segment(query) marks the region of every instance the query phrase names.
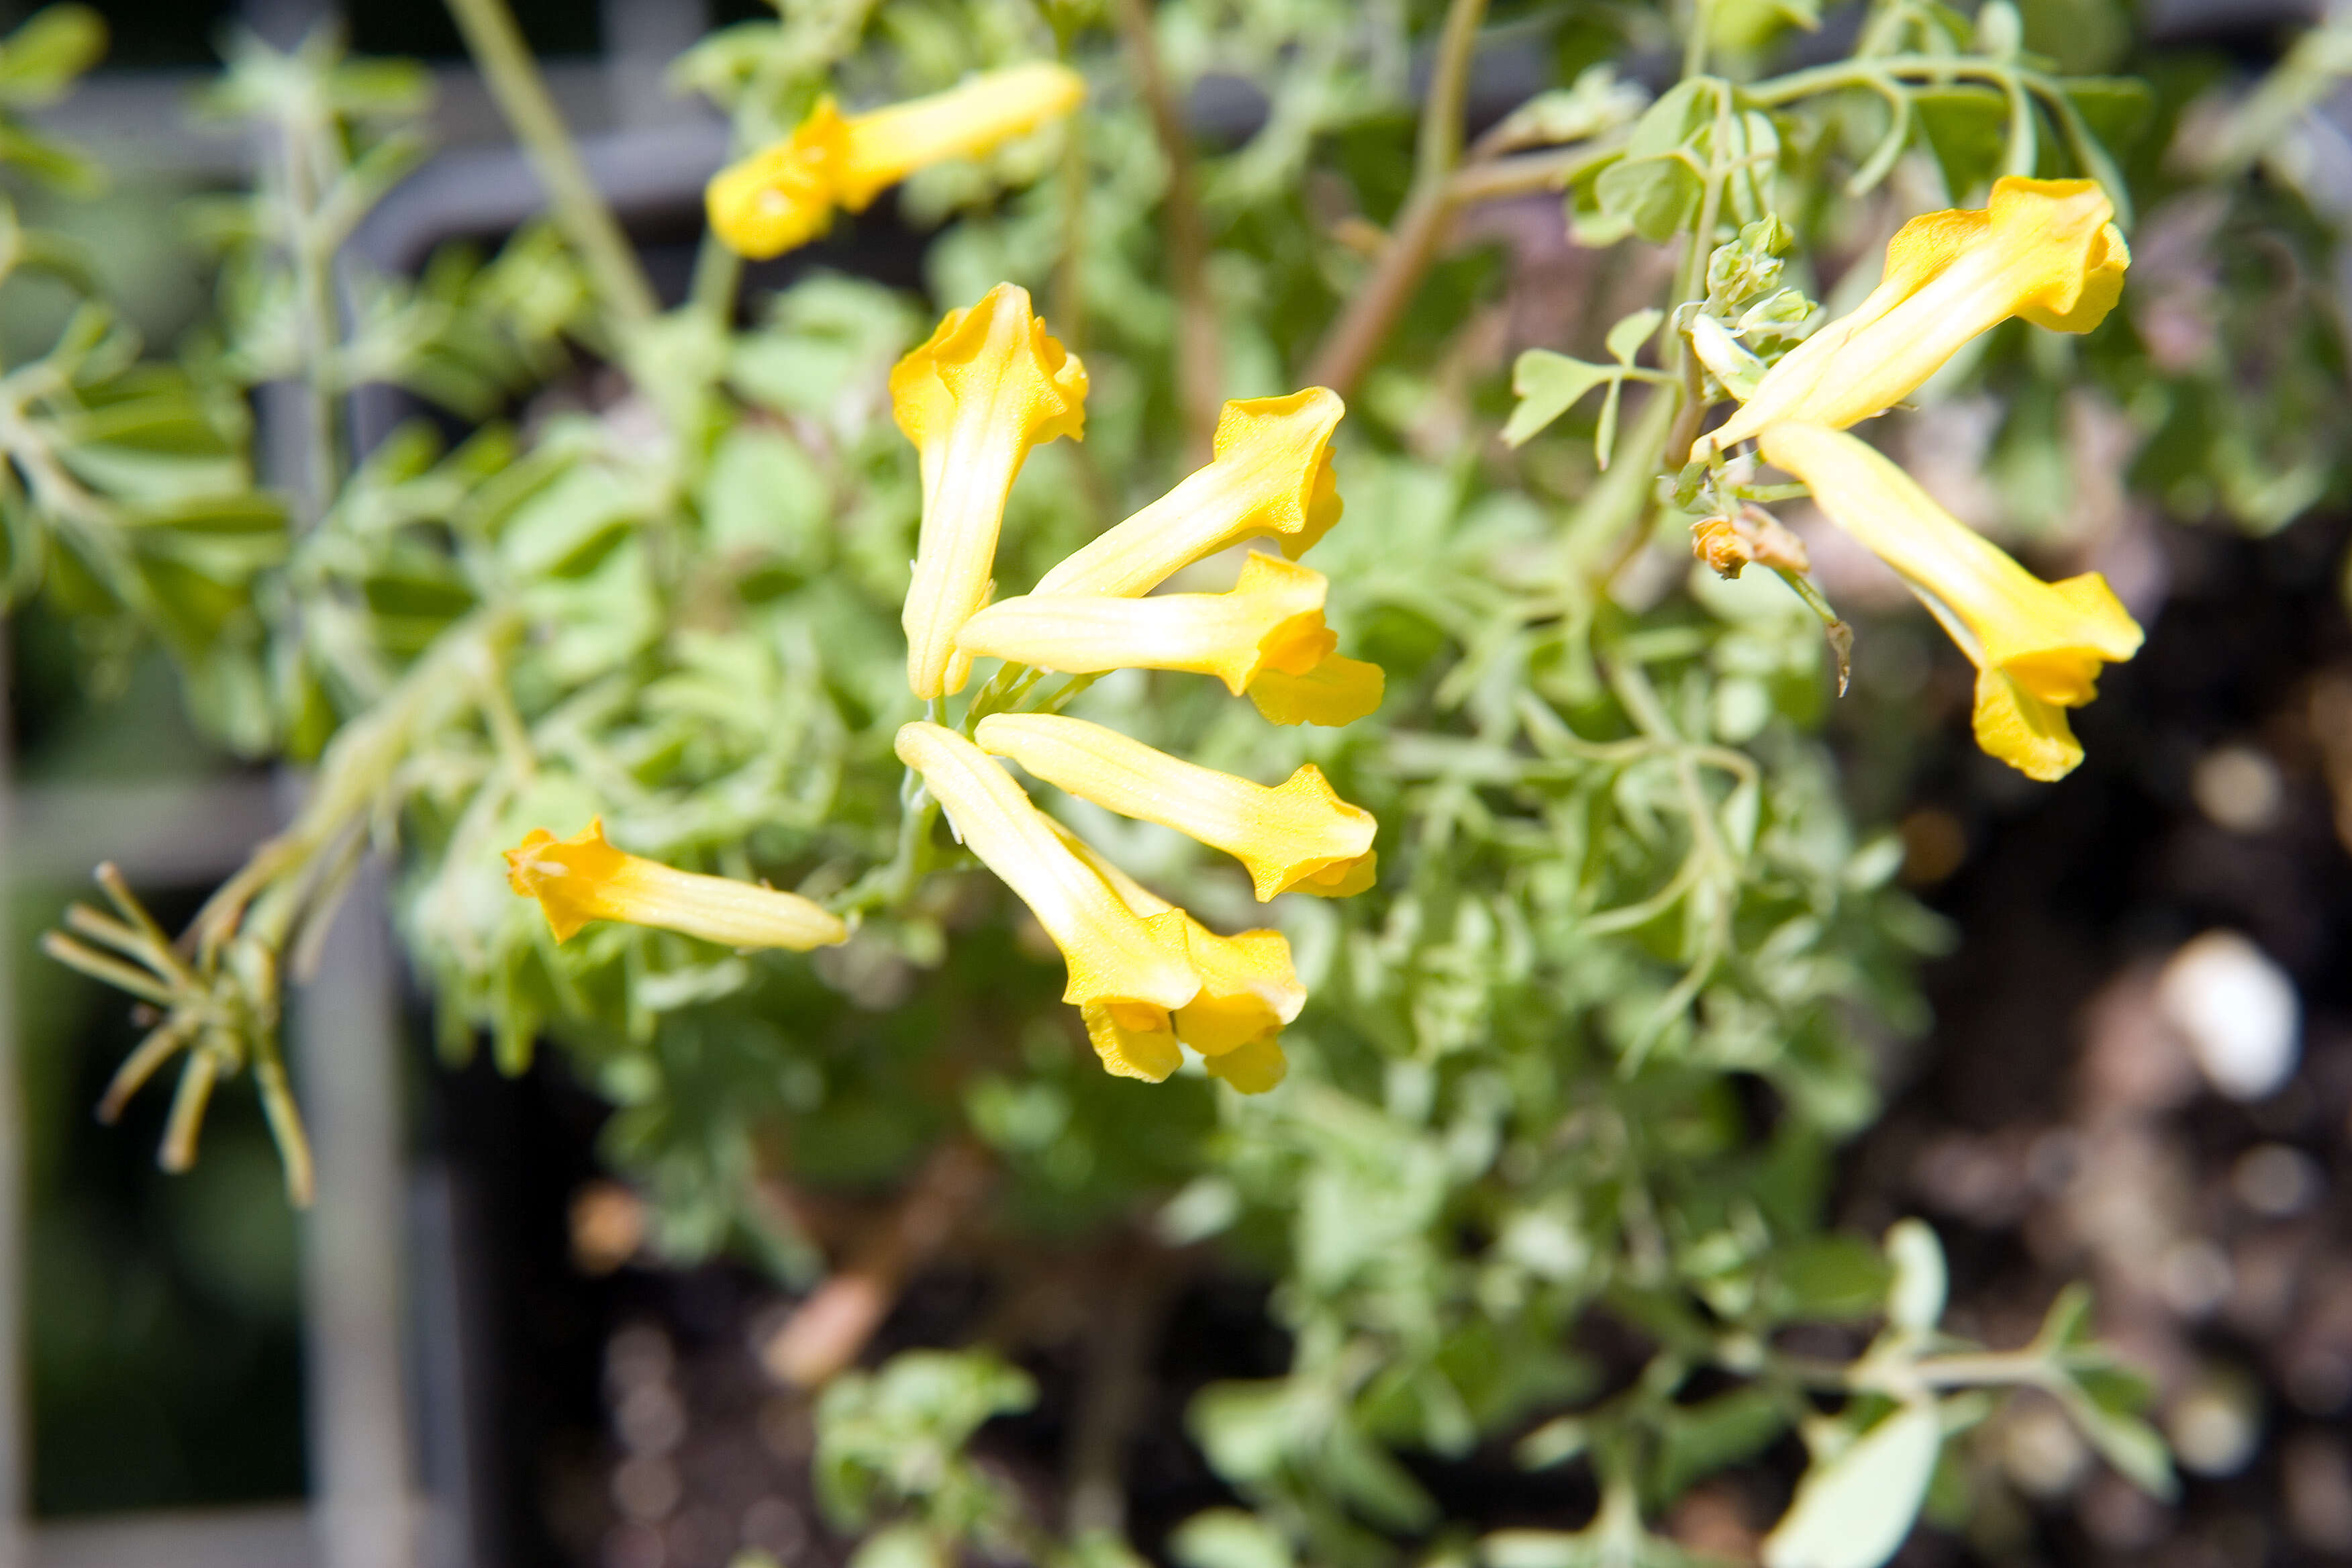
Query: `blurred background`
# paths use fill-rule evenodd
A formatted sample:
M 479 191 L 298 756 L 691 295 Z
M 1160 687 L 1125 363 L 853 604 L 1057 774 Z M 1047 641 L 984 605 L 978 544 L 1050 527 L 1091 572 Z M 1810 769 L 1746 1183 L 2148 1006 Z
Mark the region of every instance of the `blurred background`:
M 808 1412 L 770 1387 L 756 1356 L 793 1302 L 762 1271 L 727 1262 L 666 1269 L 645 1248 L 645 1214 L 593 1157 L 605 1107 L 548 1053 L 521 1079 L 434 1064 L 427 1019 L 368 900 L 352 900 L 293 1031 L 373 1043 L 313 1083 L 327 1194 L 307 1260 L 256 1108 L 224 1096 L 194 1172 L 167 1178 L 152 1163 L 166 1101 L 148 1096 L 112 1131 L 89 1113 L 135 1035 L 120 998 L 36 954 L 35 936 L 109 856 L 173 927 L 286 816 L 283 781 L 226 763 L 189 728 L 160 658 L 132 659 L 99 700 L 73 630 L 32 606 L 8 622 L 7 992 L 14 1080 L 0 1089 L 0 1146 L 22 1150 L 21 1187 L 0 1212 L 0 1325 L 20 1339 L 22 1377 L 0 1376 L 0 1505 L 24 1521 L 9 1568 L 349 1568 L 396 1560 L 372 1524 L 413 1474 L 428 1507 L 416 1562 L 452 1568 L 715 1568 L 753 1552 L 787 1564 L 845 1560 L 807 1489 Z M 1954 1330 L 1999 1345 L 2024 1340 L 2063 1280 L 2090 1278 L 2122 1347 L 2175 1389 L 2161 1419 L 2188 1483 L 2168 1509 L 2100 1469 L 2055 1406 L 2017 1400 L 1994 1435 L 2025 1498 L 2007 1561 L 2206 1564 L 2352 1561 L 2352 640 L 2341 577 L 2352 517 L 2282 500 L 2270 529 L 2185 528 L 2117 491 L 2099 558 L 2152 635 L 2079 721 L 2091 760 L 2058 787 L 2029 785 L 1968 746 L 1955 671 L 1916 617 L 1863 616 L 1857 697 L 1832 721 L 1860 817 L 1900 823 L 1906 883 L 1968 938 L 1927 971 L 1936 1025 L 1899 1069 L 1890 1113 L 1842 1157 L 1835 1219 L 1873 1234 L 1906 1213 L 1932 1218 L 1952 1259 Z M 251 150 L 186 118 L 229 22 L 289 43 L 325 15 L 301 1 L 107 0 L 106 66 L 46 120 L 121 172 L 110 195 L 27 214 L 87 238 L 151 342 L 173 342 L 209 300 L 208 261 L 156 213 L 245 177 Z M 520 0 L 516 13 L 659 287 L 681 292 L 725 127 L 660 79 L 670 58 L 709 27 L 754 14 L 752 0 Z M 356 52 L 414 55 L 435 68 L 438 153 L 372 218 L 359 243 L 380 266 L 414 269 L 443 241 L 501 239 L 538 202 L 441 9 L 417 0 L 357 0 L 339 10 Z M 1172 1301 L 1129 1472 L 1129 1522 L 1142 1550 L 1225 1492 L 1179 1435 L 1185 1401 L 1209 1380 L 1277 1373 L 1287 1360 L 1256 1279 L 1212 1273 Z M 2230 91 L 2267 68 L 2314 11 L 2256 0 L 2149 0 L 2100 67 Z M 2199 331 L 2206 214 L 2147 214 L 2126 302 L 2146 337 Z M 1050 1474 L 1072 1418 L 1067 1379 L 1047 1358 L 1036 1410 L 991 1429 L 983 1451 L 1008 1474 Z M 823 266 L 912 284 L 923 241 L 883 212 L 774 272 Z M 977 1311 L 971 1280 L 945 1264 L 917 1274 L 877 1348 L 931 1342 Z M 2299 124 L 2315 205 L 2352 213 L 2352 95 L 2340 90 Z M 1424 1475 L 1504 1524 L 1532 1503 L 1507 1466 Z M 1572 255 L 1513 268 L 1514 317 L 1540 321 L 1580 285 Z M 1736 1499 L 1706 1486 L 1684 1500 L 1678 1537 L 1738 1552 Z M 0 354 L 55 334 L 36 289 L 11 289 Z M 1465 225 L 1464 246 L 1513 244 L 1554 202 Z M 1492 60 L 1492 119 L 1548 62 Z M 1949 1533 L 1926 1531 L 1901 1562 L 1981 1561 Z M 2109 433 L 2084 413 L 2066 426 L 2070 448 L 2095 468 Z M 1915 462 L 1969 449 L 1949 426 L 1914 431 Z M 1822 562 L 1832 596 L 1867 604 L 1874 584 Z M 2352 304 L 2351 275 L 2305 281 L 2338 314 Z M 1072 1279 L 1095 1300 L 1119 1282 Z

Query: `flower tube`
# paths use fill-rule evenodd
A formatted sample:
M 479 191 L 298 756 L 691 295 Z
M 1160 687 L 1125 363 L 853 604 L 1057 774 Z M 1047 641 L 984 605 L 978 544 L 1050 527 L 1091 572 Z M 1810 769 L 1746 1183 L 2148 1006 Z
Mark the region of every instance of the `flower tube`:
M 604 920 L 669 930 L 732 947 L 780 947 L 801 951 L 839 943 L 849 935 L 845 923 L 821 906 L 798 895 L 715 876 L 683 871 L 621 851 L 606 841 L 600 817 L 572 839 L 558 840 L 546 829 L 533 829 L 517 848 L 505 852 L 510 884 L 515 893 L 538 900 L 558 942 L 568 940 L 591 921 Z
M 2102 187 L 2088 180 L 2043 181 L 2008 176 L 1996 181 L 1987 210 L 1958 209 L 1924 215 L 1906 223 L 1888 246 L 1883 280 L 1853 312 L 1823 327 L 1772 366 L 1733 417 L 1703 438 L 1723 450 L 1782 421 L 1839 430 L 1884 411 L 1916 390 L 1968 342 L 2014 315 L 2052 330 L 2084 333 L 2099 324 L 2118 299 L 2130 255 Z
M 1202 985 L 1190 961 L 1181 914 L 1172 910 L 1139 916 L 1097 870 L 1073 852 L 1055 823 L 1040 812 L 1003 767 L 951 729 L 919 721 L 901 727 L 895 742 L 898 759 L 920 774 L 965 845 L 1025 902 L 1065 956 L 1069 976 L 1063 999 L 1078 1006 L 1098 1055 L 1112 1073 L 1159 1082 L 1181 1063 L 1171 1014 L 1195 1000 Z
M 2000 549 L 1937 505 L 1902 469 L 1853 436 L 1803 425 L 1776 425 L 1763 431 L 1759 444 L 1766 459 L 1805 481 L 1825 513 L 1898 572 L 1979 667 L 1973 728 L 1982 749 L 2037 780 L 2060 779 L 2080 763 L 2084 755 L 2064 710 L 2091 701 L 2103 664 L 2130 658 L 2144 636 L 2098 573 L 2044 584 Z
M 1226 403 L 1215 433 L 1213 462 L 1191 474 L 1164 496 L 1100 535 L 1049 571 L 1034 590 L 1036 595 L 1135 596 L 1147 594 L 1178 570 L 1225 547 L 1265 533 L 1276 537 L 1284 554 L 1296 560 L 1334 524 L 1341 510 L 1330 458 L 1330 436 L 1346 410 L 1338 395 L 1317 386 L 1285 396 Z
M 1377 825 L 1370 814 L 1339 799 L 1318 769 L 1305 763 L 1284 784 L 1271 788 L 1177 759 L 1103 727 L 1075 719 L 1042 714 L 994 714 L 982 720 L 973 737 L 984 751 L 1013 759 L 1037 777 L 1119 814 L 1168 826 L 1239 858 L 1249 870 L 1259 902 L 1290 889 L 1332 897 L 1349 896 L 1370 888 L 1377 867 L 1372 845 Z
M 919 449 L 924 504 L 918 547 L 901 620 L 908 640 L 908 681 L 918 698 L 928 700 L 962 689 L 971 659 L 957 650 L 954 638 L 965 620 L 986 602 L 1005 499 L 1031 447 L 1062 436 L 1082 438 L 1087 377 L 1081 362 L 1047 333 L 1023 289 L 1002 283 L 971 309 L 949 313 L 930 340 L 901 359 L 890 376 L 896 422 Z
M 1039 62 L 979 75 L 945 91 L 845 119 L 830 97 L 823 98 L 791 136 L 720 171 L 706 186 L 706 206 L 712 230 L 731 248 L 751 258 L 768 258 L 806 243 L 824 232 L 836 208 L 860 212 L 886 187 L 927 166 L 956 158 L 977 156 L 1075 110 L 1086 95 L 1084 79 L 1059 63 Z

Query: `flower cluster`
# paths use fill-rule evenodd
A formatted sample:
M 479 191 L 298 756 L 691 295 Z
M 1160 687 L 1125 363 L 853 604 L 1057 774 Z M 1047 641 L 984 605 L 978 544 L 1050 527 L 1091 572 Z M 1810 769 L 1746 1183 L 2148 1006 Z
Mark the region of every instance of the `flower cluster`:
M 706 206 L 712 231 L 730 248 L 753 258 L 770 258 L 822 236 L 836 210 L 861 211 L 884 189 L 920 169 L 954 158 L 977 156 L 1072 111 L 1086 97 L 1084 80 L 1058 63 L 1039 62 L 980 75 L 951 89 L 853 117 L 844 117 L 830 96 L 822 99 L 789 137 L 722 170 L 706 187 Z
M 1894 567 L 1978 667 L 1974 730 L 1983 750 L 2039 780 L 2062 778 L 2083 759 L 2064 710 L 2091 701 L 2102 665 L 2132 658 L 2143 635 L 2098 573 L 2046 584 L 1936 503 L 1901 469 L 1845 429 L 1909 396 L 1968 342 L 2014 316 L 2056 331 L 2086 332 L 2116 303 L 2130 258 L 2109 200 L 2095 181 L 1997 180 L 1987 210 L 1950 210 L 1913 218 L 1890 242 L 1882 282 L 1852 314 L 1825 326 L 1773 366 L 1730 419 L 1703 439 L 1718 453 L 1752 437 L 1764 459 L 1804 480 L 1825 514 Z
M 1340 514 L 1329 452 L 1342 402 L 1325 388 L 1225 405 L 1210 463 L 1049 571 L 1031 594 L 989 604 L 1008 493 L 1034 447 L 1083 434 L 1087 373 L 1034 316 L 1025 291 L 1005 283 L 971 308 L 954 311 L 892 371 L 896 421 L 919 452 L 923 511 L 903 612 L 908 689 L 931 716 L 899 730 L 895 749 L 968 848 L 1026 903 L 1066 957 L 1066 990 L 1105 1068 L 1115 1074 L 1160 1082 L 1193 1049 L 1212 1074 L 1246 1093 L 1272 1089 L 1286 1071 L 1277 1037 L 1306 1000 L 1285 937 L 1268 929 L 1222 936 L 1138 883 L 1035 805 L 1005 764 L 1110 811 L 1173 827 L 1241 862 L 1261 902 L 1289 890 L 1338 898 L 1365 890 L 1375 877 L 1374 818 L 1339 798 L 1313 763 L 1273 787 L 1188 763 L 1091 721 L 1013 706 L 1045 671 L 1084 679 L 1122 668 L 1213 675 L 1277 724 L 1343 725 L 1373 710 L 1383 693 L 1379 667 L 1340 656 L 1324 617 L 1327 580 L 1296 561 Z M 660 927 L 732 945 L 804 949 L 847 940 L 849 926 L 819 905 L 792 893 L 668 868 L 614 849 L 596 823 L 571 841 L 538 830 L 507 856 L 513 889 L 539 900 L 559 942 L 595 919 Z M 1263 536 L 1281 552 L 1244 554 L 1230 592 L 1152 595 L 1171 574 L 1207 557 Z M 1001 675 L 968 703 L 961 728 L 937 721 L 980 658 L 1003 661 Z

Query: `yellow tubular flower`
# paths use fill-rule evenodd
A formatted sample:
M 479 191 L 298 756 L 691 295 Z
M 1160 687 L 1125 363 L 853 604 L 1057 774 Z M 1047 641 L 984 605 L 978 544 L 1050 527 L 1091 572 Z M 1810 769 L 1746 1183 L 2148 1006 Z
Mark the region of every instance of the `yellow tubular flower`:
M 513 891 L 538 900 L 558 942 L 566 941 L 591 921 L 606 920 L 669 930 L 732 947 L 781 947 L 802 951 L 845 942 L 849 932 L 843 921 L 804 897 L 723 878 L 684 871 L 625 853 L 606 841 L 600 819 L 594 819 L 583 832 L 570 840 L 558 840 L 547 829 L 534 829 L 517 848 L 505 853 Z
M 918 699 L 928 700 L 961 689 L 971 661 L 954 646 L 960 626 L 987 601 L 1003 506 L 1030 447 L 1062 436 L 1082 437 L 1087 376 L 1080 360 L 1066 352 L 1032 312 L 1025 289 L 1002 283 L 970 310 L 950 312 L 930 340 L 901 359 L 889 378 L 897 422 L 919 450 L 924 504 L 918 549 L 901 620 L 908 640 L 908 682 Z
M 1704 438 L 1722 450 L 1784 421 L 1839 430 L 1882 412 L 1916 389 L 1965 343 L 2015 314 L 2051 330 L 2082 333 L 2098 325 L 2118 299 L 2130 256 L 2105 192 L 2092 180 L 2042 181 L 2009 176 L 1995 182 L 1989 209 L 1929 213 L 1906 223 L 1888 246 L 1883 280 L 1855 311 L 1822 328 L 1768 371 L 1748 400 L 1726 424 Z
M 1255 552 L 1246 558 L 1234 590 L 1224 594 L 1172 595 L 1138 599 L 1084 595 L 1033 595 L 999 602 L 977 613 L 958 633 L 958 648 L 969 655 L 996 657 L 1071 673 L 1092 673 L 1129 668 L 1181 670 L 1216 676 L 1238 696 L 1265 670 L 1302 677 L 1310 674 L 1332 654 L 1337 640 L 1321 616 L 1328 583 L 1319 574 L 1274 556 Z
M 706 206 L 712 228 L 725 245 L 745 256 L 764 259 L 805 243 L 825 231 L 836 208 L 860 212 L 886 187 L 921 169 L 953 158 L 977 156 L 1073 110 L 1085 98 L 1085 81 L 1066 67 L 1045 61 L 983 74 L 951 89 L 851 118 L 843 118 L 830 96 L 821 100 L 788 139 L 723 169 L 706 187 Z
M 1003 767 L 952 730 L 920 721 L 902 726 L 895 741 L 898 758 L 919 773 L 965 845 L 1023 900 L 1063 952 L 1069 973 L 1063 999 L 1077 1006 L 1108 1071 L 1159 1082 L 1181 1063 L 1170 1014 L 1194 1001 L 1202 985 L 1190 961 L 1181 915 L 1173 910 L 1140 917 L 1092 867 L 1074 854 L 1055 824 L 1036 808 Z
M 1281 397 L 1226 403 L 1214 437 L 1213 459 L 1153 503 L 1110 529 L 1048 572 L 1034 591 L 1037 595 L 1136 596 L 1147 594 L 1178 570 L 1219 550 L 1258 535 L 1273 534 L 1286 556 L 1295 559 L 1314 544 L 1338 519 L 1341 509 L 1330 460 L 1330 436 L 1346 409 L 1337 394 L 1318 386 Z
M 2143 634 L 2097 573 L 2044 584 L 1996 546 L 1941 509 L 1898 467 L 1851 435 L 1807 426 L 1779 424 L 1763 431 L 1759 444 L 1767 460 L 1803 479 L 1826 514 L 1899 572 L 1979 668 L 1973 725 L 1981 748 L 2037 780 L 2057 780 L 2079 763 L 2084 754 L 2068 724 L 2064 710 L 2091 701 L 2102 664 L 2127 659 L 2139 648 Z
M 974 736 L 983 750 L 1015 760 L 1037 777 L 1119 814 L 1168 826 L 1237 858 L 1248 869 L 1260 902 L 1291 889 L 1334 897 L 1351 895 L 1370 887 L 1376 866 L 1372 847 L 1377 824 L 1370 813 L 1339 800 L 1317 767 L 1305 763 L 1282 785 L 1270 788 L 1167 755 L 1110 730 L 1081 721 L 1043 714 L 995 714 L 982 720 Z
M 1281 1079 L 1285 1065 L 1276 1037 L 1303 1007 L 1307 994 L 1297 979 L 1286 938 L 1271 930 L 1249 931 L 1229 938 L 1212 932 L 1189 914 L 1158 897 L 1059 824 L 1055 825 L 1066 847 L 1097 872 L 1138 916 L 1148 919 L 1173 910 L 1182 919 L 1189 956 L 1202 982 L 1202 993 L 1173 1014 L 1177 1038 L 1213 1061 L 1245 1047 L 1263 1046 L 1271 1050 L 1272 1076 L 1259 1088 L 1242 1088 L 1243 1092 L 1262 1092 Z

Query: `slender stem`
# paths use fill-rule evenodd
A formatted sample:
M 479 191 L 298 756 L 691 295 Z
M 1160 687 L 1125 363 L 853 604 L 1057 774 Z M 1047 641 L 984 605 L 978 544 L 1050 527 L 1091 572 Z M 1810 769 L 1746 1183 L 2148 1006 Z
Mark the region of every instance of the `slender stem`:
M 1451 184 L 1462 154 L 1466 80 L 1486 0 L 1451 0 L 1422 114 L 1413 183 L 1375 270 L 1351 300 L 1318 349 L 1308 377 L 1311 382 L 1349 395 L 1408 304 L 1437 248 L 1458 199 Z
M 1486 9 L 1486 0 L 1450 0 L 1419 129 L 1415 174 L 1416 185 L 1432 185 L 1450 174 L 1461 161 L 1468 76 L 1475 52 L 1477 32 Z
M 690 308 L 708 318 L 722 333 L 731 328 L 742 268 L 742 258 L 719 239 L 714 231 L 706 230 L 698 248 L 689 289 Z
M 303 93 L 296 110 L 278 124 L 290 265 L 296 295 L 295 322 L 302 368 L 305 447 L 302 475 L 303 526 L 314 526 L 325 516 L 341 485 L 342 455 L 331 359 L 341 341 L 341 324 L 331 289 L 335 241 L 319 219 L 326 171 L 313 165 L 321 153 L 331 158 L 334 132 L 310 94 Z
M 1191 465 L 1209 462 L 1223 391 L 1219 319 L 1207 282 L 1205 234 L 1198 202 L 1189 132 L 1160 58 L 1148 0 L 1114 0 L 1117 22 L 1168 169 L 1162 209 L 1169 276 L 1177 304 L 1176 379 Z
M 1434 254 L 1454 205 L 1448 189 L 1441 187 L 1411 195 L 1370 277 L 1356 293 L 1318 352 L 1308 374 L 1309 383 L 1328 387 L 1344 396 L 1349 395 L 1413 296 Z
M 1563 189 L 1597 165 L 1614 160 L 1619 154 L 1622 138 L 1612 137 L 1603 141 L 1539 153 L 1486 160 L 1474 159 L 1454 174 L 1448 184 L 1449 195 L 1459 205 Z
M 547 189 L 552 218 L 580 255 L 604 306 L 624 328 L 643 324 L 657 314 L 658 302 L 624 232 L 592 180 L 504 0 L 445 0 L 500 110 Z
M 1412 299 L 1443 236 L 1446 220 L 1462 205 L 1563 188 L 1588 171 L 1618 157 L 1622 139 L 1533 154 L 1472 163 L 1453 173 L 1429 199 L 1410 198 L 1371 276 L 1355 294 L 1319 349 L 1308 380 L 1346 395 L 1350 392 Z
M 1684 80 L 1703 74 L 1706 63 L 1712 8 L 1711 0 L 1692 0 L 1689 29 L 1685 41 L 1685 50 L 1681 75 Z

